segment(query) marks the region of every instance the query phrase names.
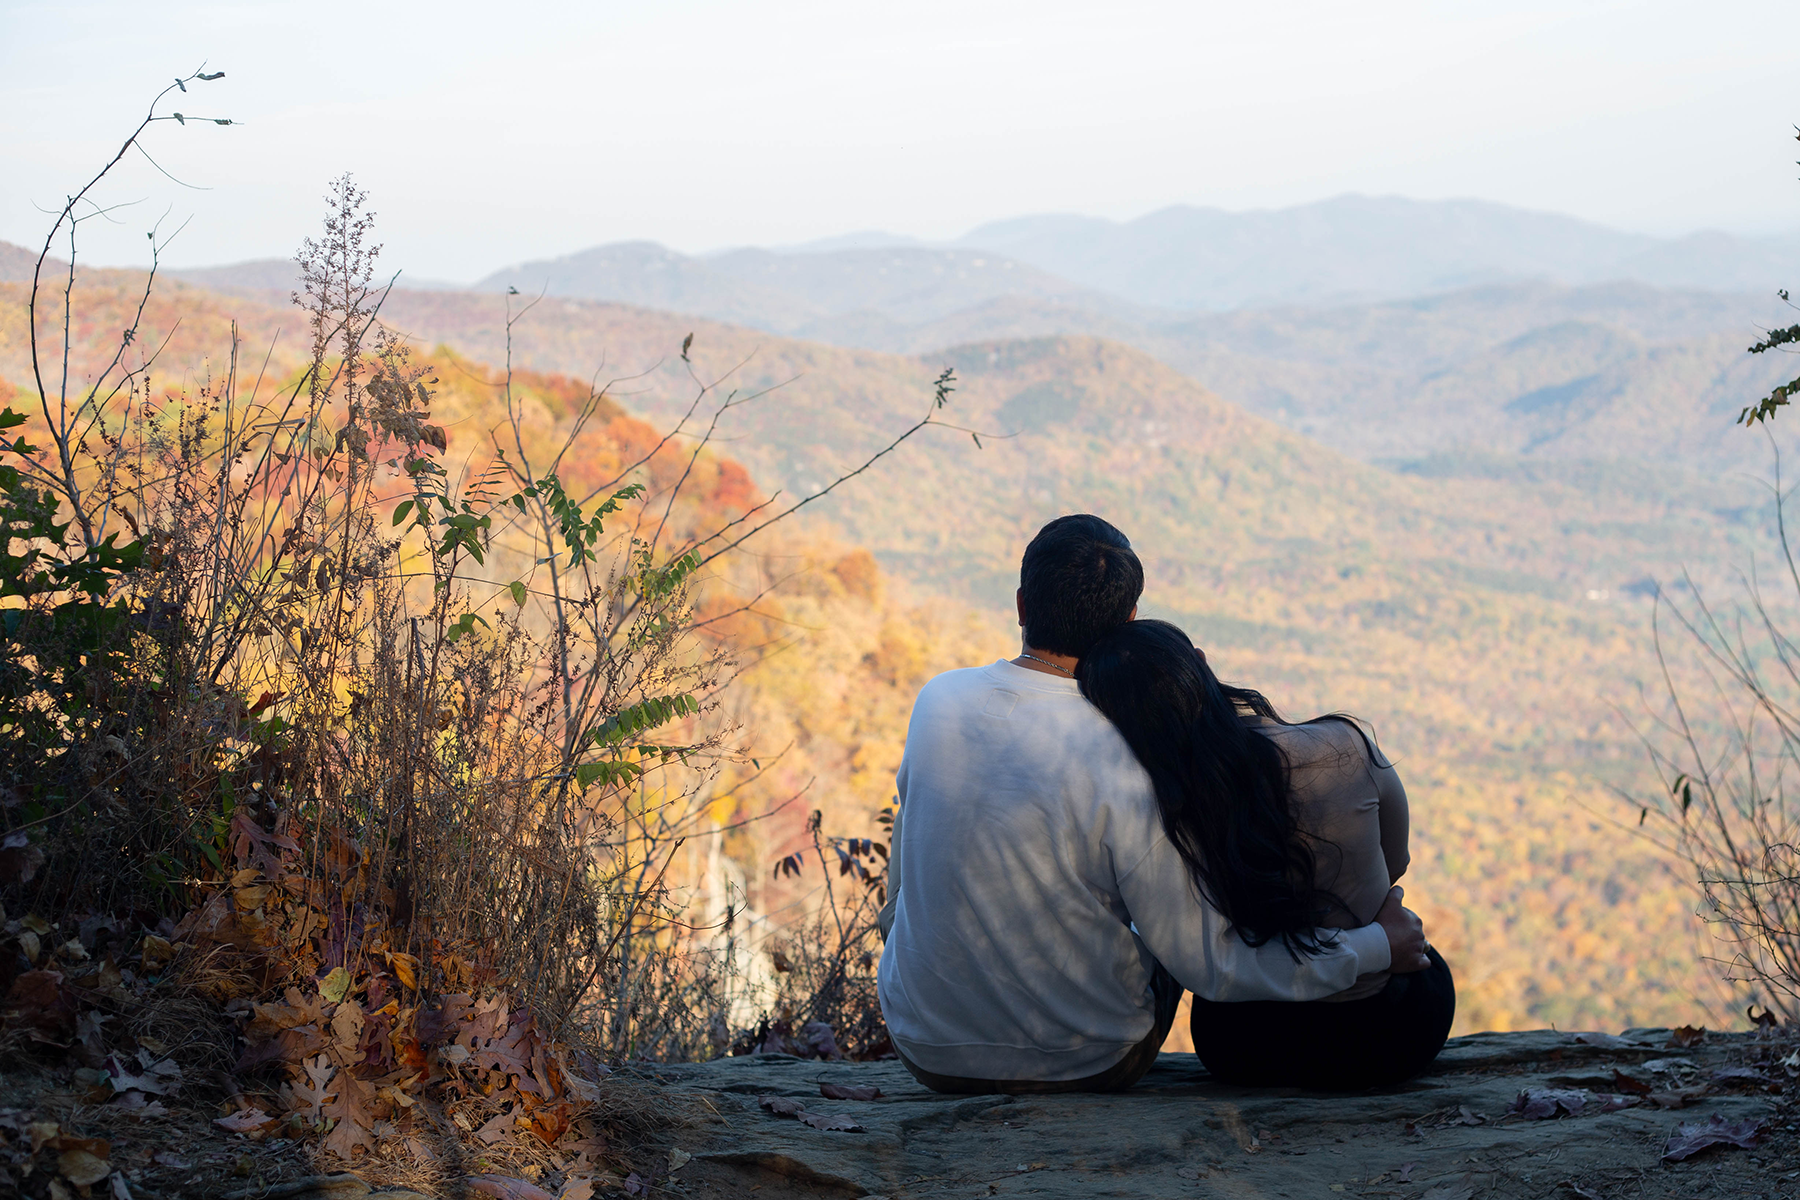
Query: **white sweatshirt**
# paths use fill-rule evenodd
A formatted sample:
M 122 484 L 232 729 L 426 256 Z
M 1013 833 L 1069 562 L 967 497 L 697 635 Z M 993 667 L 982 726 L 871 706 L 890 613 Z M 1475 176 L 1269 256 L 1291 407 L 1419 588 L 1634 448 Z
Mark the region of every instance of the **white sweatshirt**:
M 1332 995 L 1390 964 L 1386 934 L 1378 925 L 1343 931 L 1328 952 L 1296 961 L 1279 939 L 1254 948 L 1239 940 L 1222 916 L 1200 900 L 1178 853 L 1163 831 L 1151 783 L 1117 730 L 1081 696 L 1075 681 L 1001 662 L 947 673 L 928 682 L 915 703 L 897 783 L 901 803 L 891 855 L 887 939 L 879 970 L 879 998 L 893 1040 L 912 1062 L 936 1074 L 989 1079 L 1068 1080 L 1099 1073 L 1119 1061 L 1153 1026 L 1150 972 L 1158 961 L 1185 987 L 1210 1000 L 1310 1000 Z

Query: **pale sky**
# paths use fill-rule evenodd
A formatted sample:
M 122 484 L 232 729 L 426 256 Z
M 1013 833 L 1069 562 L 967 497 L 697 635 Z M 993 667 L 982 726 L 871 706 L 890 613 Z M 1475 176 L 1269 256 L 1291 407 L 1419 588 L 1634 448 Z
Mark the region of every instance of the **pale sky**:
M 865 229 L 949 239 L 988 219 L 1064 211 L 1124 219 L 1179 202 L 1237 209 L 1288 206 L 1347 192 L 1489 199 L 1658 234 L 1717 228 L 1746 234 L 1799 231 L 1800 3 L 1603 0 L 1318 3 L 982 0 L 591 3 L 344 0 L 0 3 L 0 240 L 40 245 L 53 208 L 111 155 L 159 87 L 203 62 L 228 74 L 163 108 L 239 120 L 242 126 L 157 124 L 146 145 L 169 172 L 208 191 L 178 188 L 135 157 L 102 196 L 138 204 L 84 230 L 89 262 L 140 263 L 148 227 L 190 221 L 163 261 L 181 267 L 287 255 L 318 226 L 327 180 L 348 169 L 371 194 L 386 264 L 422 277 L 467 281 L 514 262 L 640 237 L 687 251 L 789 243 Z

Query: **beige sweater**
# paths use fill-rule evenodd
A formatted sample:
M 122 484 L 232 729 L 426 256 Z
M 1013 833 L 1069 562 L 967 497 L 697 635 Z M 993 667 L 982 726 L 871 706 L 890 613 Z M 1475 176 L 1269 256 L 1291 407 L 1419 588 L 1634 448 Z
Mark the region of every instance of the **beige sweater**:
M 1315 885 L 1339 899 L 1324 924 L 1347 929 L 1371 924 L 1393 885 L 1409 866 L 1407 793 L 1393 767 L 1377 749 L 1374 762 L 1362 738 L 1345 722 L 1327 720 L 1291 726 L 1258 720 L 1253 726 L 1283 749 L 1291 766 L 1291 792 L 1297 822 L 1315 854 Z M 1389 975 L 1384 971 L 1359 978 L 1354 986 L 1328 998 L 1335 1000 L 1359 999 L 1381 990 Z

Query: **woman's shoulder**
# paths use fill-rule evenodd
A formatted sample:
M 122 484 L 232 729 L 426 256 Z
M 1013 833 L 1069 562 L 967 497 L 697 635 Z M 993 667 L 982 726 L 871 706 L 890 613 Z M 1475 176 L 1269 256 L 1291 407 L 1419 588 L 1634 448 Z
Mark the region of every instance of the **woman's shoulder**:
M 1350 718 L 1329 716 L 1292 724 L 1263 720 L 1253 722 L 1252 727 L 1281 746 L 1293 767 L 1362 769 L 1387 767 L 1388 763 L 1371 735 Z

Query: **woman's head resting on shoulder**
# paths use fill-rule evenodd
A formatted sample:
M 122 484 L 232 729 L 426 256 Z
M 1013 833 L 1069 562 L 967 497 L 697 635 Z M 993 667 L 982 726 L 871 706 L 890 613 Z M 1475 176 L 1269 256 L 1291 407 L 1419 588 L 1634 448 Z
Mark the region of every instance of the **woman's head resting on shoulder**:
M 1250 714 L 1279 722 L 1276 712 L 1259 693 L 1222 684 L 1184 631 L 1166 621 L 1136 619 L 1103 634 L 1081 659 L 1075 671 L 1083 695 L 1117 728 L 1152 781 L 1165 832 L 1185 862 L 1200 894 L 1234 924 L 1243 940 L 1255 946 L 1279 936 L 1296 955 L 1321 950 L 1314 930 L 1328 904 L 1313 888 L 1314 856 L 1299 834 L 1289 791 L 1288 765 L 1278 746 L 1244 722 Z

